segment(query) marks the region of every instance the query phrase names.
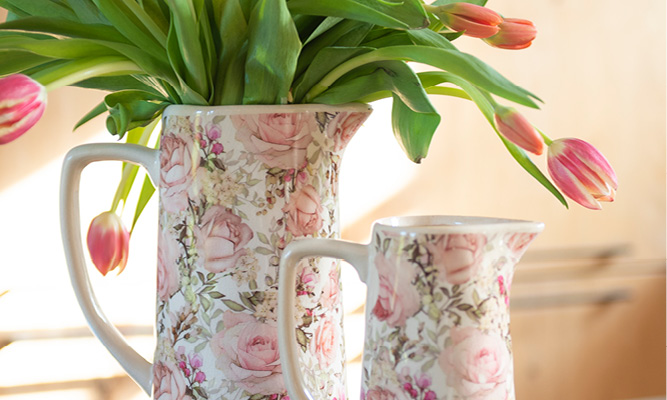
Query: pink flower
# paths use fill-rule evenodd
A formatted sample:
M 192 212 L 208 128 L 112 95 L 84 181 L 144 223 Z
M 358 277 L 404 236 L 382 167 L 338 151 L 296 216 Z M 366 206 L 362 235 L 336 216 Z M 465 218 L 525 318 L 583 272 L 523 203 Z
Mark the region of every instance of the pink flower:
M 428 243 L 427 247 L 431 252 L 433 256 L 433 263 L 437 267 L 439 274 L 439 279 L 446 281 L 452 284 L 462 284 L 470 280 L 477 270 L 482 260 L 484 246 L 488 243 L 486 236 L 482 234 L 452 234 L 440 236 L 435 242 Z
M 221 132 L 220 127 L 216 124 L 209 124 L 206 129 L 206 135 L 210 141 L 218 140 L 221 136 Z
M 0 78 L 0 145 L 13 141 L 35 125 L 44 113 L 46 106 L 46 89 L 36 81 L 25 75 L 21 74 L 15 74 Z
M 478 38 L 486 38 L 495 35 L 499 30 L 498 26 L 503 20 L 501 16 L 494 11 L 484 7 L 468 3 L 460 2 L 434 7 L 429 7 L 433 13 L 435 13 L 444 25 L 456 32 L 462 32 L 468 36 Z
M 198 371 L 195 376 L 195 381 L 201 384 L 202 383 L 205 381 L 206 377 L 205 373 L 201 371 Z
M 511 49 L 515 50 L 522 49 L 529 47 L 536 36 L 537 32 L 535 26 L 531 21 L 527 20 L 512 18 L 505 18 L 498 26 L 499 30 L 498 33 L 490 37 L 485 38 L 484 41 L 494 47 L 505 49 Z
M 169 234 L 167 230 L 161 230 L 159 239 L 158 254 L 157 279 L 157 290 L 158 296 L 161 301 L 167 301 L 173 294 L 177 292 L 180 286 L 180 275 L 177 264 L 177 260 L 179 255 L 178 251 L 178 245 Z
M 506 139 L 527 151 L 531 152 L 537 155 L 541 155 L 544 149 L 544 144 L 540 135 L 528 120 L 514 109 L 509 107 L 498 106 L 495 111 L 494 115 L 496 124 L 498 130 Z
M 424 396 L 424 400 L 436 400 L 437 398 L 437 396 L 435 392 L 430 390 L 426 392 Z
M 243 222 L 241 218 L 222 206 L 213 206 L 204 213 L 199 224 L 193 227 L 198 255 L 203 261 L 204 267 L 208 270 L 215 273 L 222 272 L 234 266 L 239 257 L 245 254 L 245 247 L 254 235 L 251 228 Z
M 276 167 L 284 169 L 296 168 L 307 159 L 307 146 L 312 142 L 312 134 L 319 129 L 313 113 L 277 113 L 273 114 L 245 115 L 234 115 L 230 117 L 237 130 L 236 138 L 243 143 L 246 149 L 271 168 Z
M 156 400 L 182 400 L 191 399 L 186 394 L 187 383 L 176 366 L 175 364 L 159 361 L 153 365 L 153 398 Z
M 315 354 L 320 365 L 326 368 L 333 364 L 337 359 L 339 353 L 340 341 L 340 328 L 331 317 L 325 317 L 324 319 L 319 321 L 315 330 L 311 343 L 311 351 Z
M 189 355 L 189 360 L 190 364 L 194 369 L 198 369 L 202 367 L 203 366 L 203 362 L 202 358 L 199 354 L 195 353 L 193 353 Z
M 444 349 L 438 359 L 440 366 L 447 376 L 447 384 L 456 390 L 459 396 L 468 400 L 503 400 L 507 399 L 509 387 L 508 381 L 511 364 L 511 358 L 506 343 L 500 335 L 496 334 L 485 333 L 473 327 L 454 327 L 449 331 L 453 343 Z
M 425 389 L 431 385 L 432 383 L 432 378 L 424 373 L 423 372 L 420 376 L 415 379 L 415 382 L 420 389 Z
M 216 155 L 217 155 L 221 154 L 224 150 L 224 146 L 222 144 L 218 143 L 214 143 L 211 148 L 211 152 Z
M 189 140 L 185 140 L 172 134 L 168 134 L 162 137 L 160 147 L 160 199 L 162 206 L 166 211 L 173 212 L 178 212 L 184 210 L 188 207 L 188 197 L 187 193 L 195 173 L 198 162 L 198 156 L 197 151 Z
M 414 279 L 416 272 L 412 264 L 405 262 L 396 263 L 397 261 L 387 259 L 382 253 L 378 253 L 375 258 L 375 264 L 378 274 L 379 286 L 376 300 L 368 302 L 374 305 L 372 311 L 373 315 L 381 321 L 385 321 L 388 325 L 395 327 L 404 326 L 407 319 L 417 313 L 421 307 L 421 299 L 418 292 L 412 283 Z
M 607 160 L 600 152 L 587 142 L 572 138 L 554 140 L 549 146 L 547 157 L 548 171 L 554 182 L 567 196 L 584 207 L 597 210 L 601 209 L 600 201 L 613 202 L 618 186 L 616 174 Z
M 340 112 L 331 120 L 327 126 L 327 135 L 335 140 L 334 149 L 336 151 L 342 150 L 349 142 L 357 131 L 366 120 L 370 114 L 366 112 Z
M 258 394 L 269 395 L 275 393 L 280 393 L 285 390 L 279 358 L 277 335 L 277 330 L 275 326 L 260 322 L 250 315 L 226 311 L 223 315 L 224 329 L 213 336 L 210 342 L 213 353 L 217 358 L 216 365 L 223 373 L 226 378 L 234 382 L 252 395 Z
M 87 246 L 93 263 L 100 272 L 105 275 L 110 271 L 119 268 L 119 274 L 123 271 L 127 263 L 130 235 L 119 216 L 113 212 L 108 211 L 100 214 L 92 220 L 87 233 Z
M 322 216 L 324 209 L 322 205 L 320 196 L 316 189 L 311 185 L 307 185 L 291 194 L 287 203 L 282 210 L 286 215 L 286 229 L 295 236 L 305 236 L 314 234 L 322 228 L 323 224 Z

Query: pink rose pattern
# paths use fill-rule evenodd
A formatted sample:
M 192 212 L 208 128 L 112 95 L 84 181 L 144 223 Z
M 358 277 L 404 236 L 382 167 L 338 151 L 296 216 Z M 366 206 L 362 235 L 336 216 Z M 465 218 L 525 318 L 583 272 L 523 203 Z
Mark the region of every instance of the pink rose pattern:
M 354 107 L 359 112 L 307 112 L 280 114 L 227 115 L 208 113 L 185 114 L 189 110 L 172 108 L 163 121 L 160 160 L 162 166 L 159 187 L 160 199 L 158 269 L 157 324 L 158 340 L 154 360 L 155 397 L 161 400 L 224 398 L 263 400 L 288 399 L 279 362 L 276 329 L 278 263 L 284 247 L 298 236 L 339 237 L 335 192 L 343 142 L 347 141 L 370 112 L 361 107 Z M 309 259 L 303 262 L 297 296 L 300 313 L 298 338 L 309 386 L 319 388 L 319 397 L 345 399 L 345 377 L 342 331 L 342 301 L 339 291 L 340 264 L 331 260 Z M 331 122 L 339 127 L 329 129 Z
M 377 232 L 374 238 L 375 269 L 368 282 L 369 293 L 366 316 L 366 336 L 361 399 L 474 400 L 504 400 L 515 399 L 509 324 L 508 293 L 515 265 L 536 233 L 509 233 L 423 234 L 404 236 L 391 232 Z

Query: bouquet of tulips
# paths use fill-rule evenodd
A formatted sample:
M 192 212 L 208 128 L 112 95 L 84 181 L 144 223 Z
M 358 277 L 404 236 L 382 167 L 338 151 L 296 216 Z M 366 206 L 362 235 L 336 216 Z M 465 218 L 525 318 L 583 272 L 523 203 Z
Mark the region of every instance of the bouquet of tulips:
M 504 17 L 485 6 L 486 0 L 451 1 L 438 0 L 429 4 L 419 0 L 0 0 L 0 5 L 9 11 L 8 20 L 0 25 L 0 144 L 14 140 L 36 123 L 44 110 L 47 91 L 69 85 L 109 91 L 104 100 L 81 119 L 78 126 L 104 113 L 108 132 L 131 143 L 147 145 L 164 108 L 171 104 L 214 105 L 316 103 L 335 105 L 391 98 L 394 135 L 409 158 L 417 163 L 427 154 L 431 139 L 440 122 L 440 115 L 429 100 L 429 95 L 453 96 L 471 101 L 478 107 L 514 159 L 565 206 L 564 194 L 587 208 L 600 209 L 599 201 L 612 201 L 617 187 L 614 171 L 601 154 L 589 144 L 577 139 L 552 140 L 534 127 L 515 109 L 499 102 L 503 100 L 537 109 L 537 96 L 511 82 L 475 56 L 459 51 L 452 42 L 462 35 L 480 39 L 499 49 L 520 49 L 530 46 L 537 33 L 531 21 Z M 94 249 L 108 232 L 126 232 L 115 213 L 119 204 L 126 201 L 137 174 L 137 166 L 125 166 L 111 210 L 92 222 L 89 237 L 89 248 Z M 125 264 L 127 241 L 124 235 L 120 236 L 118 254 L 95 263 L 103 273 Z M 132 226 L 155 189 L 147 178 L 142 186 Z M 526 152 L 542 155 L 546 144 L 550 181 L 532 161 Z M 409 62 L 425 63 L 435 69 L 428 72 L 415 72 Z

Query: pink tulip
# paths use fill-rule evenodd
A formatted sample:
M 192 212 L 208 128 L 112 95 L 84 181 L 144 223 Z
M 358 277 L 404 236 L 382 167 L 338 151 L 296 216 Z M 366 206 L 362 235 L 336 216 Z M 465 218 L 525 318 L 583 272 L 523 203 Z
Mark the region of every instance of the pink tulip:
M 547 157 L 549 173 L 557 186 L 570 198 L 584 207 L 597 210 L 601 209 L 600 201 L 613 202 L 618 185 L 615 172 L 604 156 L 590 144 L 578 139 L 568 138 L 553 141 L 549 146 Z
M 19 74 L 15 74 L 0 78 L 0 144 L 4 144 L 14 140 L 20 136 L 36 124 L 44 112 L 46 104 L 46 89 L 40 84 L 26 75 Z
M 436 7 L 427 7 L 428 10 L 436 14 L 443 24 L 449 28 L 457 32 L 463 32 L 465 35 L 477 38 L 486 38 L 495 35 L 500 31 L 498 26 L 503 20 L 501 16 L 493 10 L 480 6 L 468 3 L 458 2 Z
M 490 37 L 485 38 L 484 41 L 494 47 L 505 49 L 510 49 L 515 50 L 527 48 L 531 45 L 537 34 L 537 30 L 531 21 L 527 20 L 512 18 L 506 18 L 498 26 L 499 30 L 497 33 Z
M 495 120 L 498 130 L 507 140 L 528 151 L 538 155 L 542 154 L 544 148 L 542 138 L 529 121 L 514 109 L 508 107 L 498 106 L 496 109 Z
M 90 255 L 93 263 L 100 272 L 104 275 L 118 267 L 121 274 L 127 263 L 129 244 L 129 233 L 123 224 L 119 216 L 113 212 L 107 211 L 99 215 L 93 219 L 90 225 L 87 236 L 87 243 Z

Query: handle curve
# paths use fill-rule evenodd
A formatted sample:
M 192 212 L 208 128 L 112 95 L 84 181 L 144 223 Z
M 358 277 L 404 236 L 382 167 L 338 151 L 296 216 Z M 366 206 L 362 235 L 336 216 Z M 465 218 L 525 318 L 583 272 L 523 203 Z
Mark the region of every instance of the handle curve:
M 298 262 L 305 257 L 314 256 L 322 256 L 342 259 L 353 265 L 357 271 L 362 281 L 366 281 L 368 269 L 369 247 L 365 245 L 332 239 L 302 239 L 291 242 L 283 251 L 280 266 L 279 274 L 280 280 L 278 298 L 278 337 L 280 358 L 284 379 L 289 396 L 294 400 L 313 400 L 312 395 L 306 387 L 299 366 L 296 343 L 297 341 L 294 322 L 296 275 Z
M 150 396 L 152 383 L 152 364 L 139 355 L 126 341 L 118 330 L 104 314 L 94 294 L 86 268 L 82 247 L 79 208 L 79 188 L 81 171 L 91 162 L 107 160 L 116 160 L 138 164 L 147 169 L 152 181 L 156 183 L 159 177 L 159 164 L 158 151 L 140 145 L 116 143 L 106 143 L 102 144 L 86 144 L 71 149 L 64 159 L 61 176 L 60 199 L 61 234 L 69 271 L 71 282 L 81 309 L 93 333 L 111 353 L 130 376 Z

